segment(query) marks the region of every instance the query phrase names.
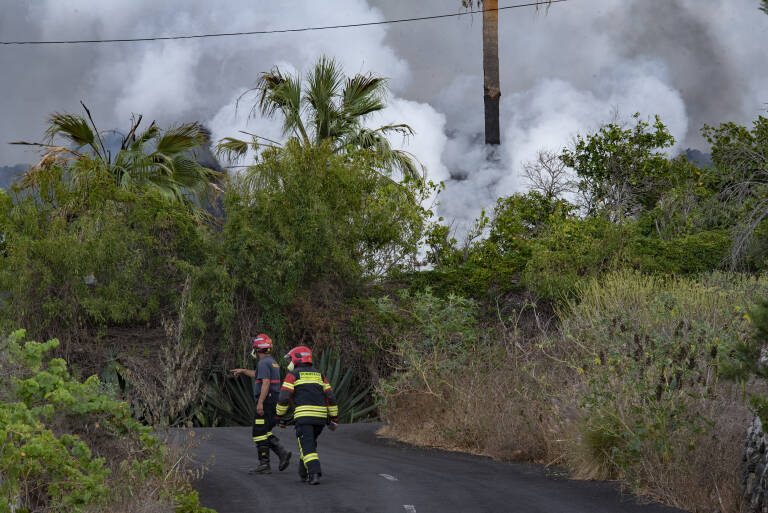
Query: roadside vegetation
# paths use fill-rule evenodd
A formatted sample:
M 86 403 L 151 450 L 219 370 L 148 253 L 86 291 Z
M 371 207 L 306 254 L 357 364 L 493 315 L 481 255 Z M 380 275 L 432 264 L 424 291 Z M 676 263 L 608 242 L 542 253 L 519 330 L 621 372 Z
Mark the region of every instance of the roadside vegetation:
M 47 512 L 54 503 L 81 510 L 198 511 L 199 506 L 178 456 L 148 433 L 166 428 L 249 424 L 252 405 L 250 382 L 229 377 L 226 369 L 248 365 L 248 338 L 265 331 L 275 340 L 278 356 L 297 343 L 312 346 L 339 395 L 345 420 L 384 419 L 384 434 L 414 443 L 470 451 L 502 459 L 540 462 L 572 469 L 574 477 L 619 480 L 633 491 L 691 511 L 739 511 L 741 446 L 753 412 L 765 414 L 766 372 L 759 362 L 765 333 L 768 251 L 768 118 L 759 117 L 750 128 L 727 123 L 704 128 L 713 162 L 704 166 L 670 153 L 675 141 L 661 119 L 639 115 L 579 136 L 571 147 L 543 153 L 524 168 L 531 190 L 499 199 L 493 210 L 481 215 L 464 243 L 428 208 L 441 185 L 426 181 L 417 157 L 391 149 L 386 135 L 416 136 L 406 122 L 370 129 L 365 120 L 386 106 L 386 80 L 371 74 L 346 77 L 335 62 L 324 58 L 304 76 L 265 72 L 254 91 L 254 114 L 279 117 L 284 127 L 284 141 L 226 139 L 218 143 L 219 156 L 238 171 L 225 173 L 198 165 L 197 154 L 212 143 L 198 125 L 142 129 L 137 117 L 116 151 L 108 150 L 89 115 L 55 114 L 39 162 L 7 191 L 0 191 L 0 311 L 2 382 L 0 389 L 0 432 L 4 437 L 0 489 L 11 505 Z M 130 501 L 155 503 L 142 509 Z M 25 340 L 57 340 L 40 345 Z

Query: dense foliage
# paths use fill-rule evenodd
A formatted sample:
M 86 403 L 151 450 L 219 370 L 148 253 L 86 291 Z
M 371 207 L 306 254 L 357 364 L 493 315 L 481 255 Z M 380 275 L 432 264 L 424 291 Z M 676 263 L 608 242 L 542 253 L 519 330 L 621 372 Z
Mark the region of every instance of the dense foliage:
M 17 331 L 0 341 L 0 357 L 4 378 L 0 393 L 0 488 L 0 511 L 48 511 L 75 512 L 113 507 L 121 503 L 124 494 L 140 496 L 143 486 L 154 490 L 149 500 L 186 505 L 180 511 L 210 511 L 198 507 L 196 494 L 187 490 L 185 481 L 179 481 L 165 460 L 166 449 L 151 433 L 151 428 L 141 425 L 131 417 L 128 405 L 113 398 L 108 389 L 94 376 L 81 383 L 71 377 L 64 359 L 47 357 L 47 353 L 59 346 L 55 339 L 45 343 L 25 341 L 25 331 Z

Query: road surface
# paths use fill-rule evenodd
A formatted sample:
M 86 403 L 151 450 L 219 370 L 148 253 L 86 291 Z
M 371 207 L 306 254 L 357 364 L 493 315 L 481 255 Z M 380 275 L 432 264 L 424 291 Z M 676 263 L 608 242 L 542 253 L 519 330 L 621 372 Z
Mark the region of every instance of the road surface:
M 250 475 L 246 472 L 258 463 L 249 427 L 196 429 L 195 439 L 201 444 L 195 449 L 196 460 L 207 467 L 204 477 L 195 485 L 203 505 L 215 509 L 220 513 L 278 513 L 284 511 L 296 513 L 597 513 L 673 513 L 682 511 L 654 504 L 640 504 L 632 497 L 622 493 L 610 483 L 567 480 L 540 465 L 496 462 L 488 458 L 458 453 L 418 448 L 378 438 L 375 433 L 381 424 L 341 425 L 336 432 L 324 431 L 319 439 L 319 454 L 324 473 L 320 486 L 310 486 L 298 480 L 295 436 L 292 426 L 275 432 L 294 454 L 290 466 L 283 472 L 277 472 L 277 457 L 272 459 L 273 475 Z

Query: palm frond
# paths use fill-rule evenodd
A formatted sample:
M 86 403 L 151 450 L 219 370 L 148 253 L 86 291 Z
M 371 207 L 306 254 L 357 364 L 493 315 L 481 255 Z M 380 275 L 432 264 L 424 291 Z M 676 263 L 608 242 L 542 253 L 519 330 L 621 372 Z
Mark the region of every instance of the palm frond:
M 391 133 L 396 133 L 408 136 L 413 134 L 413 130 L 408 125 L 402 124 L 400 125 L 386 125 L 373 130 L 363 128 L 351 134 L 343 140 L 339 149 L 354 148 L 369 150 L 379 158 L 381 167 L 386 170 L 399 172 L 408 179 L 423 180 L 425 176 L 425 168 L 411 153 L 401 150 L 394 150 L 385 135 Z
M 344 77 L 341 68 L 335 60 L 322 57 L 315 65 L 312 72 L 308 78 L 304 98 L 310 109 L 316 144 L 330 136 L 329 127 L 335 124 L 340 114 L 336 106 L 335 99 L 340 96 L 340 90 Z
M 372 113 L 383 109 L 385 105 L 384 99 L 386 95 L 386 79 L 369 74 L 367 75 L 357 75 L 348 79 L 343 92 L 342 104 L 345 114 L 350 117 L 361 118 L 366 116 Z
M 73 114 L 55 113 L 48 118 L 49 125 L 45 132 L 49 143 L 53 143 L 54 140 L 58 135 L 72 142 L 78 148 L 85 146 L 89 146 L 98 154 L 100 154 L 99 149 L 95 144 L 96 140 L 95 134 L 85 119 L 81 116 Z
M 265 117 L 272 117 L 279 111 L 283 116 L 283 135 L 289 135 L 294 134 L 301 137 L 305 144 L 309 145 L 310 141 L 302 120 L 302 92 L 300 76 L 283 75 L 276 66 L 272 71 L 261 74 L 255 88 L 258 94 L 258 102 L 254 105 Z
M 198 123 L 186 123 L 168 129 L 158 138 L 156 151 L 164 154 L 173 155 L 199 147 L 209 142 L 207 133 Z
M 217 157 L 224 157 L 228 162 L 232 163 L 236 162 L 245 155 L 246 155 L 249 149 L 258 150 L 258 144 L 256 140 L 249 142 L 239 139 L 231 137 L 225 137 L 218 142 L 216 146 L 215 153 Z

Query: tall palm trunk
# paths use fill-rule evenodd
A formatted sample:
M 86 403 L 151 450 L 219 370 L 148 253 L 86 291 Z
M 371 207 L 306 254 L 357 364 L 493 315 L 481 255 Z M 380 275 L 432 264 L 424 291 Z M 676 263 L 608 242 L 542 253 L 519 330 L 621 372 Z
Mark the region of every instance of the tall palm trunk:
M 483 0 L 483 52 L 484 86 L 485 137 L 485 144 L 497 145 L 501 144 L 500 135 L 499 106 L 501 93 L 500 88 L 498 42 L 498 0 Z

